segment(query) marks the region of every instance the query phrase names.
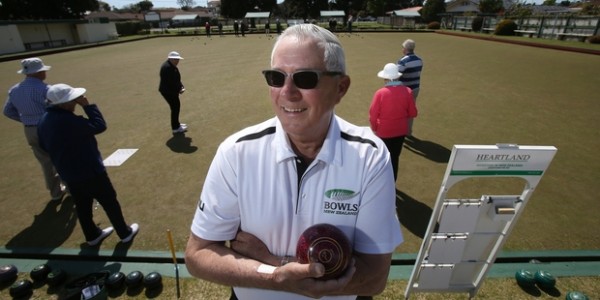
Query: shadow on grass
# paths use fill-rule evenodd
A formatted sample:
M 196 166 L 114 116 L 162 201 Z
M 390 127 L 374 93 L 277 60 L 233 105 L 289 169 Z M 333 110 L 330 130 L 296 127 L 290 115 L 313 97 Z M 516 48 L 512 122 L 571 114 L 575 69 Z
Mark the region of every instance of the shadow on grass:
M 172 138 L 171 138 L 165 143 L 173 152 L 180 153 L 184 153 L 188 154 L 193 153 L 199 148 L 191 145 L 192 140 L 190 137 L 186 137 L 184 133 L 175 133 Z
M 44 251 L 49 253 L 54 249 L 60 247 L 69 237 L 73 231 L 77 223 L 77 219 L 72 196 L 69 195 L 61 201 L 49 201 L 42 212 L 34 216 L 34 220 L 29 227 L 25 228 L 6 243 L 5 248 L 18 252 L 18 248 L 30 248 L 45 249 Z M 26 218 L 29 216 L 21 216 Z
M 550 287 L 543 286 L 539 286 L 540 290 L 541 290 L 550 296 L 553 297 L 557 298 L 562 296 L 562 293 L 555 287 L 554 286 Z
M 416 154 L 424 157 L 432 161 L 439 163 L 447 163 L 449 160 L 452 151 L 436 143 L 429 141 L 425 140 L 421 140 L 414 136 L 408 137 L 405 138 L 404 147 L 410 151 Z
M 542 294 L 540 290 L 534 285 L 526 285 L 518 283 L 516 284 L 526 293 L 534 297 L 541 297 Z
M 418 201 L 399 190 L 396 190 L 396 205 L 398 218 L 404 227 L 416 236 L 424 238 L 433 211 L 430 207 Z

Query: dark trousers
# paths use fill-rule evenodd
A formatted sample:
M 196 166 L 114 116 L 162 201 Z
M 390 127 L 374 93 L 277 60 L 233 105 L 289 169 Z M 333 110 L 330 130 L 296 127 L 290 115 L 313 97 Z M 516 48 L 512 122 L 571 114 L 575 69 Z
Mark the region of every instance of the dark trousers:
M 118 235 L 121 239 L 126 238 L 130 233 L 130 229 L 124 219 L 120 205 L 117 199 L 117 195 L 109 178 L 106 172 L 84 182 L 67 183 L 70 193 L 73 197 L 79 222 L 87 242 L 96 239 L 101 234 L 101 230 L 96 224 L 93 219 L 93 200 L 96 199 L 107 215 L 111 223 Z
M 398 171 L 399 157 L 401 153 L 405 137 L 406 136 L 399 136 L 401 137 L 386 138 L 382 138 L 389 152 L 390 152 L 391 160 L 393 168 L 394 178 L 396 180 L 398 175 Z
M 172 130 L 177 130 L 180 126 L 179 118 L 180 110 L 180 102 L 179 95 L 178 93 L 172 94 L 161 93 L 163 97 L 166 101 L 168 104 L 170 108 L 171 114 L 170 118 Z

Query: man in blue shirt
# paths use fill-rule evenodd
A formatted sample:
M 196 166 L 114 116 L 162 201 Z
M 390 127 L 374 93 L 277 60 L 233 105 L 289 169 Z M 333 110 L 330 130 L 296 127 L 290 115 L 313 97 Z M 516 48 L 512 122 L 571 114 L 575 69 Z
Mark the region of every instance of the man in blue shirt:
M 402 44 L 404 56 L 398 61 L 398 71 L 403 74 L 399 79 L 404 85 L 409 87 L 412 91 L 415 104 L 419 94 L 420 86 L 420 78 L 423 65 L 422 59 L 415 54 L 414 51 L 416 45 L 414 41 L 410 39 L 406 39 Z M 412 136 L 412 127 L 414 119 L 409 119 L 409 132 L 407 136 L 408 137 Z
M 7 117 L 23 124 L 25 136 L 36 158 L 41 165 L 46 185 L 50 193 L 52 200 L 60 201 L 63 197 L 65 193 L 65 189 L 47 152 L 40 148 L 36 127 L 46 108 L 46 94 L 48 87 L 44 81 L 46 78 L 46 73 L 51 67 L 44 64 L 40 58 L 28 58 L 21 61 L 22 69 L 16 73 L 25 74 L 25 79 L 19 83 L 10 88 L 8 92 L 8 97 L 4 106 L 3 113 Z

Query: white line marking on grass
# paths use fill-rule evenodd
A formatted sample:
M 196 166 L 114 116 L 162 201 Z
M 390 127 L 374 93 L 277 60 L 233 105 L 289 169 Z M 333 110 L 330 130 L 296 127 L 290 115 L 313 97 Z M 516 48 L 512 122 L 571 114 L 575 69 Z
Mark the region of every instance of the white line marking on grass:
M 120 166 L 137 151 L 139 149 L 118 149 L 103 161 L 104 165 L 107 166 Z

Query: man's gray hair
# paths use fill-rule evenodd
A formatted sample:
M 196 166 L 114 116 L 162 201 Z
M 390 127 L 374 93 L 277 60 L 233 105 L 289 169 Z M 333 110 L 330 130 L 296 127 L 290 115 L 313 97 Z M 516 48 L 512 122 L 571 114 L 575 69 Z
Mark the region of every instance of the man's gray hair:
M 277 39 L 273 47 L 271 55 L 271 66 L 272 64 L 275 51 L 281 41 L 286 38 L 291 37 L 301 40 L 313 40 L 317 41 L 317 45 L 323 50 L 324 56 L 324 63 L 327 71 L 346 73 L 345 55 L 339 39 L 332 33 L 328 30 L 313 24 L 298 24 L 287 28 Z
M 412 52 L 413 51 L 414 51 L 416 45 L 414 41 L 412 39 L 408 39 L 403 42 L 402 47 Z

